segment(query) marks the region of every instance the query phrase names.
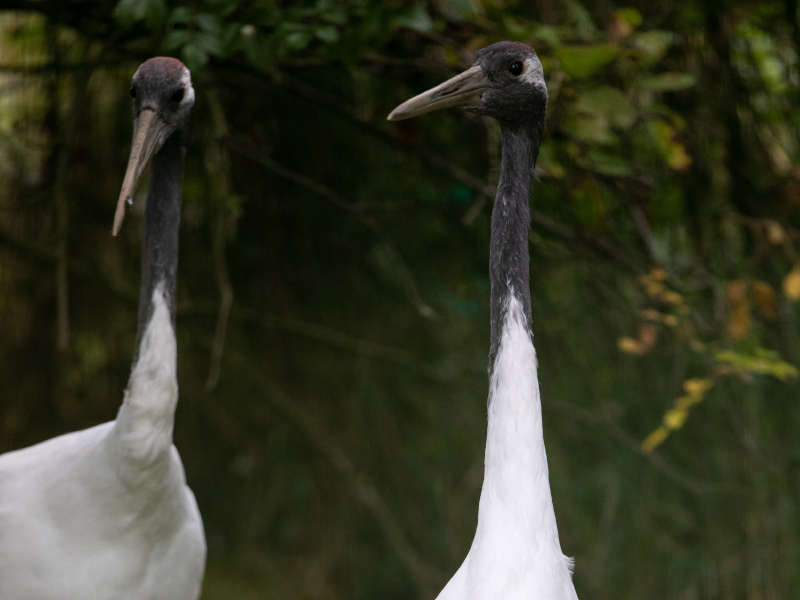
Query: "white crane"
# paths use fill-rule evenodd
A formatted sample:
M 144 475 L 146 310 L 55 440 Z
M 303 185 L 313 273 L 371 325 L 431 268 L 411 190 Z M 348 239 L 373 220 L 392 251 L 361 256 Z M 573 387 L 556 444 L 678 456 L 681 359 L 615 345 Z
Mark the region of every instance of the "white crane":
M 141 65 L 132 80 L 134 128 L 133 144 L 113 226 L 115 236 L 142 172 L 153 159 L 146 208 L 137 342 L 131 375 L 116 420 L 0 456 L 0 600 L 196 600 L 200 594 L 206 550 L 201 517 L 172 438 L 178 391 L 176 374 L 175 293 L 181 196 L 188 118 L 195 99 L 189 71 L 180 61 L 170 58 L 152 58 Z
M 578 600 L 572 581 L 572 561 L 561 551 L 551 494 L 544 442 L 536 357 L 531 330 L 528 235 L 530 223 L 529 190 L 544 130 L 548 95 L 540 61 L 532 47 L 516 42 L 499 42 L 477 52 L 472 68 L 397 107 L 387 119 L 400 120 L 445 107 L 458 107 L 499 120 L 503 141 L 499 185 L 492 215 L 490 251 L 491 319 L 490 381 L 484 479 L 480 499 L 477 528 L 472 546 L 463 564 L 438 596 L 439 600 Z

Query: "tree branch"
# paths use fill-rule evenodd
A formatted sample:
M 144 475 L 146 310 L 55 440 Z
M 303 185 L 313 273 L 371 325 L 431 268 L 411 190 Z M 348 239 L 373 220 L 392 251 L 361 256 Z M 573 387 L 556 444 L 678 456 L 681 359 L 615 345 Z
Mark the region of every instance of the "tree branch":
M 352 215 L 382 243 L 391 255 L 397 268 L 398 276 L 409 300 L 421 316 L 428 318 L 436 317 L 435 310 L 423 300 L 411 272 L 398 249 L 391 238 L 375 218 L 362 212 L 357 206 L 354 210 L 354 205 L 329 187 L 308 177 L 279 164 L 257 148 L 263 146 L 255 143 L 247 136 L 237 133 L 232 133 L 228 139 L 229 146 L 238 153 L 262 165 L 280 177 L 293 182 L 314 192 L 327 200 L 337 208 Z
M 641 442 L 635 437 L 606 416 L 597 414 L 567 402 L 551 400 L 542 402 L 545 409 L 580 423 L 605 430 L 609 435 L 628 448 L 649 461 L 653 466 L 668 479 L 690 493 L 703 497 L 721 493 L 736 494 L 740 491 L 723 484 L 710 484 L 698 481 L 682 472 L 656 451 L 645 455 L 641 450 Z
M 300 403 L 289 398 L 263 373 L 263 369 L 254 368 L 247 359 L 230 350 L 226 356 L 240 368 L 246 371 L 249 377 L 261 390 L 263 399 L 297 429 L 332 467 L 346 483 L 353 498 L 369 512 L 379 527 L 388 545 L 404 566 L 418 588 L 420 598 L 434 595 L 444 580 L 444 575 L 419 556 L 379 489 L 355 464 L 339 445 L 330 438 L 306 410 L 302 409 Z M 268 420 L 270 416 L 261 409 L 254 409 L 251 415 L 259 420 Z

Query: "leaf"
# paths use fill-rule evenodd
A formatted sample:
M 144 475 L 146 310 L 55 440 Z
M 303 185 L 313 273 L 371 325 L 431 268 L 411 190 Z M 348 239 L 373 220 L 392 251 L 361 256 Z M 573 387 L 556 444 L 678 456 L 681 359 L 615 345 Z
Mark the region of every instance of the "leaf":
M 769 242 L 774 245 L 781 245 L 786 239 L 786 233 L 780 224 L 776 221 L 770 219 L 765 222 L 766 235 Z
M 272 65 L 275 53 L 272 41 L 269 37 L 254 32 L 254 34 L 249 36 L 245 36 L 242 41 L 242 47 L 249 61 L 257 68 L 264 71 L 268 70 Z
M 312 38 L 311 34 L 305 31 L 295 31 L 287 34 L 284 39 L 284 44 L 289 48 L 296 50 L 301 50 L 306 47 Z
M 668 437 L 669 431 L 665 426 L 661 426 L 650 434 L 641 444 L 641 449 L 645 454 L 649 454 Z
M 733 304 L 737 304 L 746 301 L 747 283 L 745 280 L 734 280 L 729 282 L 728 282 L 726 290 L 729 301 Z
M 676 36 L 673 32 L 657 30 L 652 30 L 647 32 L 635 33 L 630 38 L 631 44 L 638 54 L 644 66 L 655 64 L 663 57 L 669 47 L 674 41 Z
M 188 23 L 191 19 L 191 12 L 188 7 L 176 7 L 172 12 L 169 19 L 171 23 L 179 23 L 183 24 Z
M 682 143 L 675 141 L 675 129 L 670 125 L 663 121 L 659 120 L 651 123 L 659 150 L 662 157 L 668 166 L 675 170 L 682 170 L 688 167 L 692 162 L 691 158 L 686 151 L 685 147 Z
M 220 20 L 214 15 L 204 13 L 196 15 L 196 23 L 201 30 L 214 34 L 218 34 L 221 28 Z
M 602 226 L 605 216 L 605 205 L 602 191 L 596 181 L 592 177 L 587 177 L 580 181 L 572 190 L 573 206 L 574 211 L 583 226 L 590 230 L 596 230 Z
M 455 22 L 463 21 L 479 15 L 482 7 L 479 1 L 475 0 L 439 0 L 437 5 L 448 20 Z
M 720 351 L 715 356 L 717 363 L 730 365 L 740 372 L 746 373 L 771 375 L 780 380 L 798 377 L 798 372 L 797 368 L 781 359 L 777 352 L 772 351 L 761 348 L 757 348 L 752 355 L 743 354 L 732 351 Z
M 795 301 L 800 299 L 800 264 L 794 266 L 788 275 L 783 279 L 783 288 L 785 296 L 789 299 Z
M 683 382 L 683 390 L 689 395 L 693 397 L 698 397 L 702 398 L 708 390 L 710 390 L 713 385 L 713 380 L 709 378 L 691 378 Z
M 753 297 L 753 301 L 756 307 L 765 319 L 770 320 L 777 320 L 778 316 L 778 304 L 776 295 L 773 289 L 768 283 L 761 281 L 756 281 L 752 283 Z
M 675 306 L 679 306 L 684 304 L 684 299 L 682 295 L 672 290 L 668 290 L 663 292 L 661 296 L 664 301 Z
M 631 29 L 634 29 L 640 26 L 642 22 L 642 17 L 640 12 L 634 8 L 628 7 L 619 9 L 615 14 L 615 16 L 626 22 Z
M 403 27 L 423 32 L 430 32 L 433 28 L 433 23 L 427 11 L 420 4 L 403 12 L 394 18 L 393 22 L 396 26 Z
M 640 342 L 629 337 L 625 337 L 618 339 L 617 344 L 619 350 L 629 354 L 640 355 L 644 354 L 646 350 L 642 346 Z
M 534 30 L 533 35 L 534 38 L 541 41 L 545 44 L 551 47 L 556 47 L 561 45 L 561 41 L 558 28 L 550 25 L 537 25 Z
M 740 340 L 746 337 L 750 330 L 752 324 L 749 304 L 746 300 L 736 304 L 731 312 L 728 327 L 729 333 L 734 340 Z
M 195 36 L 195 39 L 191 40 L 185 45 L 183 46 L 182 55 L 184 62 L 191 72 L 201 69 L 208 61 L 208 55 L 202 48 L 198 41 L 198 36 Z
M 694 76 L 688 73 L 666 72 L 653 77 L 645 78 L 641 80 L 636 85 L 641 89 L 664 92 L 665 91 L 676 91 L 686 89 L 697 84 Z
M 658 331 L 655 326 L 649 323 L 645 323 L 640 326 L 639 333 L 639 341 L 644 349 L 647 350 L 654 346 L 658 338 Z
M 114 15 L 120 25 L 125 28 L 129 28 L 137 22 L 144 21 L 149 28 L 154 29 L 159 27 L 166 21 L 168 14 L 168 10 L 164 0 L 121 0 L 114 9 Z
M 324 42 L 329 43 L 336 43 L 339 39 L 339 33 L 335 26 L 330 25 L 328 26 L 318 27 L 314 29 L 314 35 L 319 39 Z
M 340 8 L 332 7 L 320 13 L 320 17 L 324 22 L 340 25 L 344 25 L 347 21 L 347 13 Z
M 688 411 L 680 408 L 674 408 L 665 413 L 663 421 L 665 426 L 671 430 L 676 430 L 682 427 L 685 422 L 688 415 Z
M 563 46 L 556 48 L 554 52 L 556 56 L 560 61 L 562 69 L 571 77 L 580 78 L 591 75 L 614 60 L 617 54 L 617 48 L 607 44 L 605 45 L 581 46 L 577 45 Z
M 189 40 L 189 32 L 183 29 L 174 29 L 167 34 L 162 42 L 162 48 L 165 52 L 170 53 L 184 46 Z
M 618 177 L 626 177 L 632 174 L 631 169 L 626 159 L 604 151 L 597 148 L 591 148 L 584 159 L 580 160 L 580 166 L 600 174 Z

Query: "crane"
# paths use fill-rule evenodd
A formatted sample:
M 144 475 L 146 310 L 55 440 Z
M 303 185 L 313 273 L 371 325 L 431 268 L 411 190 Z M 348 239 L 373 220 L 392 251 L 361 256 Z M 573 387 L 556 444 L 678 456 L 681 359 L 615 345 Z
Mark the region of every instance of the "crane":
M 502 153 L 498 188 L 491 219 L 490 254 L 490 298 L 491 332 L 487 434 L 484 477 L 479 504 L 477 530 L 465 561 L 438 596 L 439 600 L 578 600 L 572 581 L 572 560 L 562 553 L 551 494 L 544 441 L 536 355 L 532 340 L 528 234 L 530 225 L 529 190 L 545 126 L 548 95 L 541 63 L 532 47 L 518 42 L 499 42 L 477 51 L 473 65 L 462 73 L 396 107 L 387 118 L 393 122 L 447 107 L 459 107 L 477 114 L 495 118 L 502 129 Z
M 201 517 L 193 494 L 187 486 L 183 467 L 172 438 L 178 391 L 176 374 L 175 295 L 181 196 L 188 120 L 195 99 L 189 70 L 177 59 L 158 57 L 144 62 L 134 74 L 130 91 L 133 98 L 134 133 L 133 142 L 112 231 L 116 236 L 143 170 L 152 162 L 145 218 L 137 340 L 132 370 L 116 420 L 65 435 L 0 456 L 0 600 L 111 600 L 197 600 L 204 572 L 206 546 Z

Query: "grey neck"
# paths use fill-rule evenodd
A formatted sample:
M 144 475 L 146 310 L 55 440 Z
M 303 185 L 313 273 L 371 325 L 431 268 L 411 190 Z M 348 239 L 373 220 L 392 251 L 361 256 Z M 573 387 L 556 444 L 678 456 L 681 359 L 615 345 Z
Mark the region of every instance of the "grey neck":
M 512 292 L 522 305 L 526 328 L 530 329 L 531 313 L 528 235 L 530 224 L 529 193 L 543 128 L 502 126 L 502 156 L 498 189 L 491 220 L 490 269 L 491 298 L 490 303 L 491 322 L 490 377 L 498 354 L 509 296 Z
M 140 294 L 136 348 L 134 359 L 136 363 L 144 334 L 153 312 L 153 292 L 159 286 L 163 286 L 163 293 L 170 312 L 173 329 L 175 325 L 176 301 L 176 284 L 182 183 L 186 148 L 186 134 L 184 128 L 179 128 L 167 140 L 152 160 L 150 180 L 146 204 L 144 233 L 142 253 L 142 276 Z

